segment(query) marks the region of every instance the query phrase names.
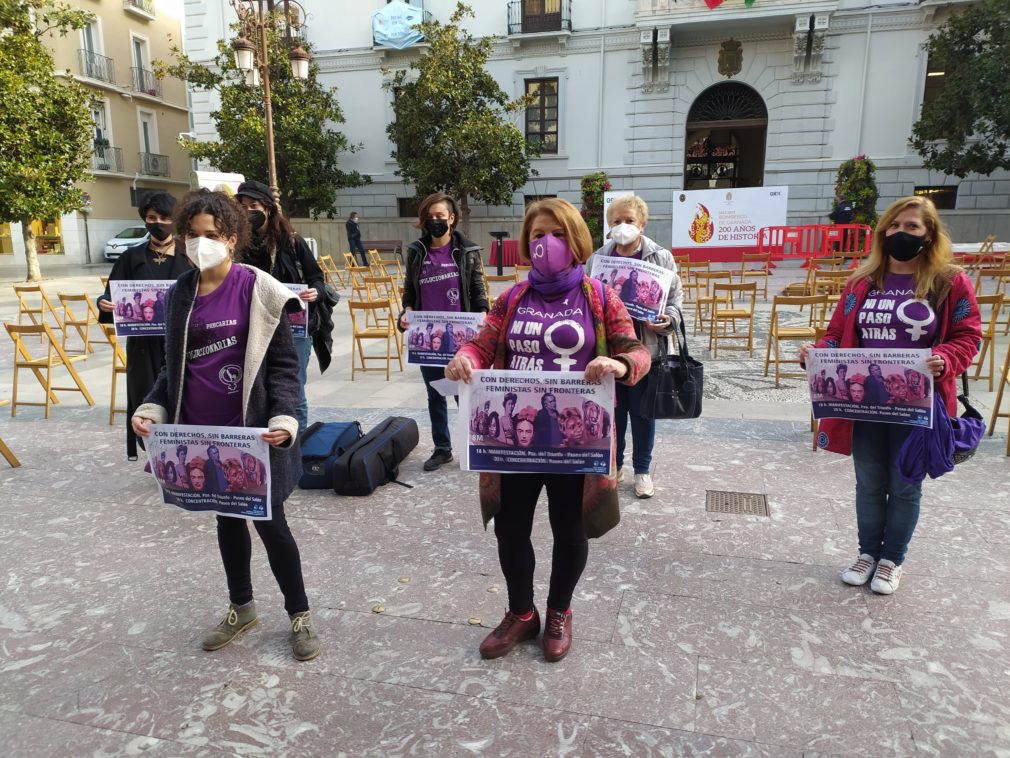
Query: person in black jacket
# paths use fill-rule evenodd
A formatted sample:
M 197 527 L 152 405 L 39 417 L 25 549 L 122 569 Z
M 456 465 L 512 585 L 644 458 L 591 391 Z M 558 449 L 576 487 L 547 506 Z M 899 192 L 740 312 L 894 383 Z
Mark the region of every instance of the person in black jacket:
M 321 370 L 325 371 L 331 361 L 332 305 L 326 301 L 324 275 L 306 242 L 296 234 L 288 221 L 283 217 L 268 186 L 258 181 L 245 181 L 239 187 L 235 197 L 246 210 L 252 235 L 249 242 L 240 255 L 240 260 L 269 273 L 282 283 L 309 285 L 298 296 L 309 305 L 308 337 L 294 339 L 300 365 L 301 397 L 295 414 L 301 431 L 308 426 L 308 408 L 305 392 L 308 364 L 314 346 Z
M 109 275 L 109 281 L 175 280 L 192 266 L 185 253 L 184 243 L 173 238 L 174 226 L 172 215 L 176 199 L 165 191 L 153 191 L 141 196 L 138 211 L 150 235 L 148 239 L 127 248 L 115 263 Z M 137 460 L 137 438 L 131 427 L 130 418 L 154 384 L 164 363 L 165 342 L 163 336 L 133 336 L 127 338 L 126 347 L 127 362 L 126 379 L 127 388 L 126 439 L 127 455 L 130 460 Z M 97 303 L 100 313 L 100 323 L 112 323 L 115 308 L 108 285 Z
M 402 301 L 403 310 L 398 319 L 401 331 L 408 328 L 411 311 L 487 312 L 488 306 L 480 257 L 480 247 L 463 236 L 455 227 L 460 217 L 456 201 L 446 193 L 436 192 L 427 196 L 420 204 L 417 228 L 425 230 L 422 237 L 409 245 Z M 423 467 L 427 471 L 432 471 L 453 460 L 446 398 L 431 387 L 431 382 L 444 378 L 444 368 L 436 366 L 420 366 L 421 373 L 427 387 L 429 417 L 431 422 L 434 451 Z
M 359 219 L 357 212 L 352 212 L 345 223 L 349 247 L 352 257 L 356 251 L 360 256 L 362 266 L 368 266 L 369 264 L 366 252 L 362 245 L 360 228 L 358 223 Z

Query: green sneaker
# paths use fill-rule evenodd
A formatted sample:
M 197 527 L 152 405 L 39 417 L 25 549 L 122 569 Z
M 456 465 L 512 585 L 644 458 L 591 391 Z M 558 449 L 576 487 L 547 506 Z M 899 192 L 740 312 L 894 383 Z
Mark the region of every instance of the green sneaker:
M 241 607 L 229 603 L 229 611 L 217 626 L 208 631 L 201 645 L 205 651 L 215 651 L 229 644 L 240 634 L 255 625 L 258 621 L 255 601 Z
M 291 615 L 292 633 L 291 642 L 293 654 L 296 660 L 305 661 L 315 658 L 320 653 L 320 644 L 319 639 L 311 624 L 310 611 Z

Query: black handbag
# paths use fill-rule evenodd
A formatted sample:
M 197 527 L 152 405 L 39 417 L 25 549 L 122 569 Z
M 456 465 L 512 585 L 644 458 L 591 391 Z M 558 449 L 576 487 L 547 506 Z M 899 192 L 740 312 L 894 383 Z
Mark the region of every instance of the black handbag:
M 668 337 L 659 337 L 660 355 L 655 359 L 645 380 L 646 384 L 639 411 L 642 417 L 652 419 L 685 419 L 696 418 L 701 415 L 704 384 L 703 365 L 689 355 L 685 326 L 681 313 L 679 335 L 674 331 L 674 337 L 678 344 L 678 353 L 670 354 L 668 350 Z

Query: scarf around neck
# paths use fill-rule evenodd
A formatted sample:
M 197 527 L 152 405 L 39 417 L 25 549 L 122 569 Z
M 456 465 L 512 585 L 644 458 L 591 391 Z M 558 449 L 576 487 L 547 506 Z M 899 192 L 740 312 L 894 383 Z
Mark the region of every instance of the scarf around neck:
M 552 277 L 548 277 L 540 273 L 534 268 L 529 271 L 528 280 L 532 289 L 546 299 L 553 299 L 568 293 L 580 284 L 584 276 L 584 271 L 581 265 L 574 265 Z

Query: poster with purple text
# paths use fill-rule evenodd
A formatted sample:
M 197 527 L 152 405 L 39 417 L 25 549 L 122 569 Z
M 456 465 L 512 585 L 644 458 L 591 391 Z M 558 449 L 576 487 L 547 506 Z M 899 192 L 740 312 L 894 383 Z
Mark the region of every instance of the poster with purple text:
M 114 305 L 113 320 L 117 337 L 145 336 L 163 336 L 165 332 L 166 312 L 165 303 L 168 290 L 175 284 L 174 280 L 109 280 L 110 297 Z
M 407 353 L 407 362 L 411 364 L 431 366 L 446 366 L 457 350 L 475 337 L 483 321 L 484 313 L 429 311 L 410 311 L 408 315 L 409 325 L 406 335 Z
M 193 512 L 205 512 L 254 520 L 271 520 L 269 446 L 260 436 L 268 430 L 256 428 L 161 424 L 151 426 L 151 436 L 145 441 L 152 472 L 161 490 L 163 502 Z
M 925 362 L 933 352 L 928 349 L 853 348 L 849 349 L 812 349 L 808 354 L 806 366 L 814 417 L 893 423 L 932 428 L 933 418 L 933 378 Z
M 296 313 L 288 313 L 288 318 L 293 338 L 304 338 L 308 336 L 307 328 L 308 304 L 305 300 L 298 299 L 301 306 L 301 311 Z M 284 286 L 297 296 L 300 296 L 301 292 L 308 289 L 308 285 L 300 283 L 284 283 Z
M 612 423 L 614 407 L 614 378 L 609 376 L 599 383 L 585 382 L 584 372 L 536 372 L 489 370 L 475 370 L 469 384 L 459 383 L 460 423 L 465 424 L 466 452 L 461 468 L 474 471 L 577 474 L 609 474 L 612 460 Z
M 594 255 L 590 276 L 597 279 L 610 286 L 617 292 L 633 319 L 654 322 L 663 312 L 674 273 L 665 268 L 633 258 L 616 255 L 608 256 Z

